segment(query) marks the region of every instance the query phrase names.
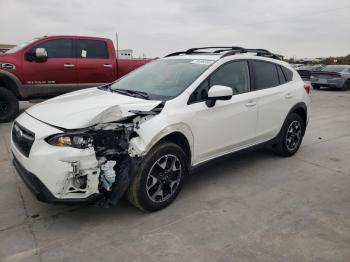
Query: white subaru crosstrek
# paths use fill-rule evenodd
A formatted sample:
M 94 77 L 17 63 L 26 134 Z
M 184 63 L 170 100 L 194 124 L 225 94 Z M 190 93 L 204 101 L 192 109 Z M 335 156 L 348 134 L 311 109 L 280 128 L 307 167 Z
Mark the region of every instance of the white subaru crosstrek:
M 50 203 L 94 203 L 105 207 L 114 206 L 125 193 L 131 203 L 142 210 L 153 211 L 166 207 L 174 200 L 180 191 L 186 176 L 193 167 L 218 157 L 258 145 L 270 145 L 274 151 L 283 156 L 291 156 L 299 149 L 308 121 L 310 101 L 310 86 L 304 84 L 298 73 L 288 64 L 280 60 L 278 56 L 262 49 L 248 49 L 237 47 L 217 47 L 213 48 L 200 48 L 174 53 L 143 66 L 114 83 L 63 95 L 29 108 L 15 120 L 12 131 L 12 146 L 14 166 L 26 184 L 39 200 Z

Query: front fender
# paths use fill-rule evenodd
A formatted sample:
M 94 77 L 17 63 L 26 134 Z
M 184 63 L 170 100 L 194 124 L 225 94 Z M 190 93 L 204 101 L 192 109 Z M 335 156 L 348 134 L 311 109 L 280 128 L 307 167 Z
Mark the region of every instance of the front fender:
M 193 156 L 194 146 L 194 139 L 193 134 L 189 126 L 182 122 L 180 123 L 172 124 L 165 127 L 158 132 L 154 133 L 156 135 L 150 135 L 150 132 L 153 132 L 153 130 L 141 129 L 137 132 L 138 136 L 131 139 L 129 147 L 129 154 L 132 156 L 137 156 L 141 157 L 146 155 L 154 145 L 158 143 L 162 139 L 168 135 L 173 133 L 178 132 L 185 136 L 190 146 L 191 156 Z M 192 158 L 191 161 L 192 164 Z
M 0 77 L 3 76 L 10 79 L 14 84 L 14 86 L 11 86 L 9 89 L 13 91 L 15 94 L 21 98 L 23 98 L 25 95 L 24 89 L 23 91 L 23 86 L 20 80 L 13 74 L 9 72 L 4 70 L 0 70 Z

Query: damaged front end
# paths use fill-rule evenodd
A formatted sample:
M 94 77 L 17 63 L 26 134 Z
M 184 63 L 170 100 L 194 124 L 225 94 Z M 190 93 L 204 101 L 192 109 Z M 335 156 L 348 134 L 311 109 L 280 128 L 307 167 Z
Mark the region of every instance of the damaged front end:
M 135 171 L 143 156 L 134 153 L 130 148 L 130 140 L 138 135 L 136 131 L 139 127 L 140 122 L 144 121 L 160 112 L 161 108 L 158 105 L 154 110 L 148 111 L 133 111 L 131 115 L 115 122 L 97 124 L 91 127 L 67 132 L 63 134 L 55 135 L 50 137 L 46 140 L 49 144 L 57 146 L 67 146 L 77 148 L 90 157 L 75 158 L 73 157 L 60 160 L 70 165 L 70 170 L 67 174 L 60 193 L 60 198 L 85 198 L 93 194 L 99 194 L 101 197 L 96 204 L 103 207 L 107 207 L 115 205 L 126 192 L 130 183 L 134 177 Z

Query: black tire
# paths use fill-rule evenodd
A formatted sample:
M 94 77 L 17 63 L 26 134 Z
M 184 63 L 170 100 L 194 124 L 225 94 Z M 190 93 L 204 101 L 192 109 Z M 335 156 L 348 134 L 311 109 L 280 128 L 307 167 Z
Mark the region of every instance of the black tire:
M 18 115 L 19 111 L 19 103 L 17 98 L 15 94 L 9 90 L 3 87 L 0 87 L 0 123 L 8 122 L 12 120 Z
M 295 113 L 291 113 L 287 118 L 284 124 L 283 125 L 281 132 L 280 141 L 276 144 L 273 147 L 273 151 L 277 154 L 284 157 L 288 157 L 294 155 L 298 150 L 302 142 L 303 137 L 305 129 L 305 125 L 303 120 L 300 115 L 299 115 Z M 295 130 L 293 129 L 298 130 L 294 136 L 290 131 L 290 129 Z M 297 123 L 298 124 L 300 128 L 300 130 L 296 128 L 295 129 Z M 297 134 L 299 133 L 299 139 L 297 135 Z M 298 142 L 295 141 L 298 139 Z
M 313 89 L 318 90 L 320 89 L 320 85 L 314 84 L 312 85 Z
M 344 85 L 342 89 L 343 91 L 347 91 L 350 90 L 350 80 L 347 80 Z
M 171 142 L 166 142 L 166 141 L 158 144 L 153 148 L 150 151 L 145 157 L 141 163 L 133 180 L 130 185 L 126 195 L 130 203 L 141 210 L 150 212 L 159 210 L 165 208 L 174 201 L 181 189 L 185 178 L 188 173 L 188 159 L 181 147 Z M 166 175 L 160 173 L 169 168 L 168 164 L 164 164 L 166 168 L 163 171 L 161 165 L 156 163 L 164 163 L 161 161 L 166 161 L 170 158 L 175 159 L 172 163 L 176 164 L 178 169 L 180 170 L 180 177 L 178 171 L 174 171 L 169 177 L 179 179 L 178 183 L 173 186 L 174 190 L 164 198 L 157 195 L 156 193 L 160 187 L 163 187 L 162 192 L 169 192 L 170 184 L 165 184 L 168 182 L 161 181 Z M 158 196 L 152 199 L 152 194 Z M 153 180 L 153 176 L 157 176 L 157 179 Z M 156 181 L 158 184 L 151 185 Z M 149 177 L 149 173 L 154 175 Z M 147 186 L 149 187 L 147 191 Z

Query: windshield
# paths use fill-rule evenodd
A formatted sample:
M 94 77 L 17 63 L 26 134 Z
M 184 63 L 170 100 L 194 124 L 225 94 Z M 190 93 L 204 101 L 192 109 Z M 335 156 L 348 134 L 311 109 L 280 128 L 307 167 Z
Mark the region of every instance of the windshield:
M 110 86 L 110 90 L 114 91 L 123 90 L 128 90 L 146 93 L 150 99 L 170 99 L 176 97 L 182 92 L 204 72 L 214 61 L 209 60 L 187 59 L 160 59 L 147 64 L 132 72 Z
M 18 51 L 24 47 L 28 45 L 37 40 L 38 40 L 38 38 L 34 38 L 34 39 L 24 42 L 6 51 L 6 53 L 14 53 Z
M 345 68 L 345 66 L 335 65 L 327 65 L 329 66 L 325 66 L 322 70 L 322 71 L 333 72 L 340 72 L 344 70 Z

